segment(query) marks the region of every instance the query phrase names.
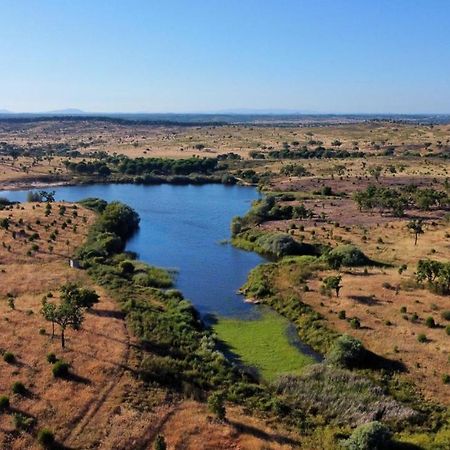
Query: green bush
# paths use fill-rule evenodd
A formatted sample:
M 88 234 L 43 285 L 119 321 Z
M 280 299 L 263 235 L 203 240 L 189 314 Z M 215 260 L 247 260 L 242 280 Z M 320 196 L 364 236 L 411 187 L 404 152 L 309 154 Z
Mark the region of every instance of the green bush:
M 63 378 L 68 376 L 69 372 L 70 365 L 62 360 L 55 362 L 52 368 L 52 372 L 54 377 L 57 378 Z
M 441 313 L 441 317 L 445 320 L 450 321 L 450 310 L 446 310 Z
M 427 316 L 425 323 L 427 327 L 431 328 L 435 328 L 436 326 L 436 324 L 433 317 L 429 316 L 428 318 Z
M 21 395 L 25 395 L 27 391 L 27 390 L 25 386 L 22 382 L 17 381 L 13 383 L 12 388 L 12 392 L 15 394 Z
M 49 363 L 54 364 L 57 362 L 57 358 L 55 354 L 56 353 L 51 352 L 47 354 L 46 358 Z
M 342 266 L 355 267 L 367 265 L 370 261 L 368 257 L 357 247 L 352 245 L 343 245 L 337 247 L 329 252 L 326 256 L 327 261 L 334 266 Z
M 391 445 L 391 434 L 389 429 L 383 424 L 377 421 L 374 421 L 357 427 L 349 438 L 344 443 L 344 447 L 349 450 L 385 450 Z
M 350 368 L 362 365 L 367 355 L 367 352 L 362 343 L 358 340 L 348 335 L 343 335 L 336 339 L 326 358 L 327 361 L 333 365 L 340 367 Z
M 28 431 L 34 424 L 34 419 L 21 413 L 15 413 L 13 417 L 13 422 L 16 429 L 19 430 Z
M 447 325 L 445 329 L 446 330 L 446 334 L 449 335 L 450 335 L 450 325 Z
M 9 364 L 11 364 L 15 362 L 15 355 L 13 353 L 9 352 L 5 352 L 3 356 L 3 360 Z
M 213 392 L 208 398 L 208 407 L 209 411 L 215 415 L 219 420 L 224 420 L 226 416 L 226 411 L 224 401 L 224 397 L 222 393 L 218 392 Z
M 50 430 L 46 428 L 44 428 L 38 431 L 37 440 L 40 445 L 45 449 L 49 449 L 53 448 L 55 442 L 55 438 L 54 433 Z
M 428 340 L 426 335 L 422 333 L 417 336 L 417 338 L 418 342 L 422 343 L 426 343 Z
M 0 411 L 4 411 L 8 409 L 9 409 L 10 405 L 10 401 L 8 396 L 3 395 L 1 396 L 0 397 Z

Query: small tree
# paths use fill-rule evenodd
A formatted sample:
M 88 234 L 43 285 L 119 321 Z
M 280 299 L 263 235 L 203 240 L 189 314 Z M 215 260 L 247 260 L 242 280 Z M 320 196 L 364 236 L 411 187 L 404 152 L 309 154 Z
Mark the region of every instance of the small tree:
M 52 333 L 51 338 L 53 339 L 55 334 L 55 330 L 56 308 L 57 310 L 56 305 L 50 302 L 49 303 L 45 297 L 42 303 L 41 313 L 45 320 L 46 320 L 52 323 Z
M 60 326 L 61 332 L 61 347 L 65 349 L 65 330 L 69 327 L 75 330 L 79 330 L 83 322 L 84 318 L 82 310 L 77 304 L 70 302 L 64 301 L 55 309 L 54 322 Z
M 344 442 L 344 447 L 349 450 L 383 450 L 390 447 L 391 441 L 391 432 L 385 425 L 377 421 L 375 421 L 358 426 L 347 441 Z
M 336 293 L 336 297 L 339 297 L 339 292 L 342 287 L 341 282 L 342 278 L 343 277 L 339 275 L 337 276 L 330 276 L 324 279 L 323 284 L 323 285 L 326 290 L 334 290 Z
M 415 240 L 414 245 L 417 245 L 418 237 L 419 234 L 423 234 L 424 232 L 422 219 L 415 219 L 408 222 L 407 227 L 410 231 L 414 233 L 415 237 Z
M 219 392 L 213 392 L 208 398 L 208 407 L 209 411 L 215 415 L 219 420 L 225 420 L 226 416 L 226 411 L 225 407 L 223 394 Z

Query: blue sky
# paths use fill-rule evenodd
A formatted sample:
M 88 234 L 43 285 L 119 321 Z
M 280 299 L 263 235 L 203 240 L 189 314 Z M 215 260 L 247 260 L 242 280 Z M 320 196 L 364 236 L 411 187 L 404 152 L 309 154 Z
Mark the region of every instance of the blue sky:
M 39 111 L 66 108 L 79 108 L 87 111 L 154 112 L 191 112 L 233 109 L 287 109 L 323 112 L 391 112 L 412 113 L 425 112 L 450 113 L 450 0 L 140 0 L 0 0 L 0 107 L 15 111 Z

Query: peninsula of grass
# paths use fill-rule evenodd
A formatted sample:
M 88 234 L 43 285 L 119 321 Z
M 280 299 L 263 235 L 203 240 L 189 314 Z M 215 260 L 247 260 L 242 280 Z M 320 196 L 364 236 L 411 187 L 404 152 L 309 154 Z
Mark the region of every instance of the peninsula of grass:
M 228 345 L 231 351 L 239 356 L 241 364 L 256 368 L 262 378 L 267 381 L 273 381 L 279 376 L 286 373 L 295 374 L 301 373 L 304 367 L 314 362 L 313 358 L 302 353 L 290 343 L 287 333 L 288 320 L 273 312 L 266 311 L 257 320 L 245 320 L 221 318 L 213 328 L 221 341 Z

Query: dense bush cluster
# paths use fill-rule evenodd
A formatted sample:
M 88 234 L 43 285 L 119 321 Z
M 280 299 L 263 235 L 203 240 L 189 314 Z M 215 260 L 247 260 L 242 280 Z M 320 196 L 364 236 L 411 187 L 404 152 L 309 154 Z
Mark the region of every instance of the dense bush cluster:
M 276 220 L 305 219 L 313 217 L 313 212 L 302 205 L 292 206 L 294 205 L 282 205 L 278 203 L 279 198 L 269 195 L 262 199 L 258 200 L 253 203 L 252 207 L 244 217 L 235 217 L 232 222 L 232 226 L 231 231 L 234 236 L 243 231 L 253 226 L 267 221 Z
M 367 265 L 372 263 L 368 257 L 357 247 L 353 245 L 341 245 L 326 253 L 324 256 L 325 259 L 331 268 L 338 269 L 342 266 L 351 267 L 355 267 Z
M 259 152 L 254 152 L 251 156 L 257 159 L 310 159 L 312 158 L 323 159 L 338 158 L 336 159 L 353 158 L 361 158 L 365 157 L 365 153 L 361 151 L 352 151 L 326 148 L 322 146 L 319 146 L 314 149 L 309 149 L 305 146 L 298 149 L 292 150 L 289 148 L 284 148 L 280 150 L 274 150 L 270 151 L 266 154 Z
M 360 210 L 367 210 L 378 209 L 381 213 L 388 212 L 398 217 L 403 216 L 407 208 L 416 208 L 422 210 L 429 210 L 436 207 L 441 208 L 447 208 L 449 204 L 449 196 L 444 192 L 428 188 L 421 189 L 414 185 L 410 185 L 400 188 L 379 187 L 372 185 L 365 190 L 355 192 L 353 197 Z

